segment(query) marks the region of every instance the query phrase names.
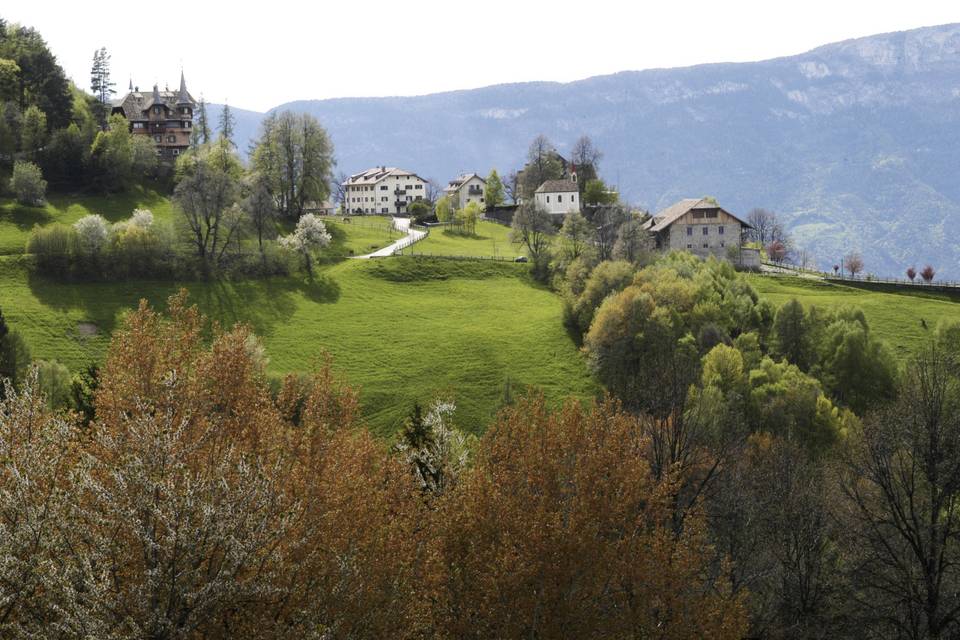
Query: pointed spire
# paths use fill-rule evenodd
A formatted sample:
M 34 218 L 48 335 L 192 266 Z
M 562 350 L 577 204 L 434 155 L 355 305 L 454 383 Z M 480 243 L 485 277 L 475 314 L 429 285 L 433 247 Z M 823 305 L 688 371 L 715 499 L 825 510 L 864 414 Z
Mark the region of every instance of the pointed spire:
M 131 76 L 129 81 L 129 85 L 128 89 L 131 93 L 134 89 L 134 87 L 132 81 L 132 76 Z
M 152 98 L 155 105 L 161 103 L 160 92 L 159 94 L 158 85 L 155 83 L 153 87 L 153 91 Z
M 184 73 L 181 69 L 180 89 L 179 90 L 177 104 L 180 105 L 188 105 L 193 104 L 189 94 L 187 90 Z

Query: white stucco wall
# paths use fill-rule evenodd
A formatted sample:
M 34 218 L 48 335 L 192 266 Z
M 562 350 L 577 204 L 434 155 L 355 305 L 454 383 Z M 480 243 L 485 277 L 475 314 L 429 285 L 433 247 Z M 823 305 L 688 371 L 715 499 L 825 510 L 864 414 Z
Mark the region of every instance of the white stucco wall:
M 541 192 L 534 195 L 537 203 L 550 213 L 556 215 L 564 215 L 572 211 L 580 212 L 580 202 L 579 193 L 575 192 Z

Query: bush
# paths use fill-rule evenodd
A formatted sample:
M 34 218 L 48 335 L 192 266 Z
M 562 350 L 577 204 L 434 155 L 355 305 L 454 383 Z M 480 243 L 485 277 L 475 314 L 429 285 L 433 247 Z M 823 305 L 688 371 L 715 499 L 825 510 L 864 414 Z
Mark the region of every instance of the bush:
M 40 206 L 44 205 L 47 184 L 39 167 L 31 162 L 19 162 L 15 163 L 10 183 L 10 188 L 19 203 L 29 206 Z
M 39 267 L 45 271 L 63 275 L 71 267 L 72 250 L 76 243 L 76 232 L 72 227 L 58 223 L 44 227 L 35 226 L 27 244 L 27 253 L 35 255 Z
M 99 254 L 108 242 L 110 234 L 110 229 L 106 220 L 100 214 L 90 214 L 77 221 L 73 226 L 76 233 L 78 251 L 88 256 Z
M 71 390 L 72 378 L 69 370 L 63 365 L 55 360 L 39 360 L 34 363 L 37 368 L 39 387 L 51 409 L 64 409 L 71 406 Z

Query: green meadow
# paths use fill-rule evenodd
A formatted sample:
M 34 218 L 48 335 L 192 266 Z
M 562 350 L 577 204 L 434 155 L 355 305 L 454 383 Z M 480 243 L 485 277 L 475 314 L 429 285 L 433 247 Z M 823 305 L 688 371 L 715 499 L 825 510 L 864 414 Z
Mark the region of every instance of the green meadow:
M 917 290 L 899 290 L 887 292 L 873 291 L 856 287 L 796 277 L 750 275 L 749 280 L 761 296 L 768 299 L 777 306 L 795 297 L 805 305 L 815 305 L 825 307 L 851 306 L 861 308 L 873 332 L 889 345 L 899 359 L 904 360 L 921 348 L 940 320 L 949 319 L 955 320 L 960 319 L 960 296 Z
M 441 227 L 431 227 L 429 237 L 404 251 L 408 254 L 477 257 L 499 257 L 511 259 L 524 254 L 521 246 L 509 240 L 509 227 L 486 221 L 479 221 L 473 234 L 467 235 Z

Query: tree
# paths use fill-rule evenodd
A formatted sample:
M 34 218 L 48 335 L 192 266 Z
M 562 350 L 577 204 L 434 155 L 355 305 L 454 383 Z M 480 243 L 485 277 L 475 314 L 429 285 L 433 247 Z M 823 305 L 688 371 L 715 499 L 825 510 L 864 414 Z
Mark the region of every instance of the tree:
M 110 72 L 110 55 L 104 46 L 94 52 L 91 73 L 91 90 L 96 100 L 95 115 L 102 129 L 107 125 L 108 106 L 112 95 L 116 94 L 115 83 L 111 81 Z
M 590 221 L 595 230 L 594 243 L 600 260 L 609 260 L 613 258 L 613 250 L 621 225 L 631 219 L 630 211 L 623 206 L 618 204 L 599 206 L 594 210 Z
M 769 259 L 774 262 L 781 263 L 785 260 L 788 252 L 787 246 L 780 240 L 772 240 L 766 247 L 766 252 Z
M 571 150 L 570 162 L 575 166 L 581 191 L 583 193 L 587 184 L 591 181 L 598 178 L 599 172 L 599 162 L 603 155 L 596 147 L 589 136 L 582 135 L 574 144 Z
M 20 148 L 22 152 L 31 158 L 36 158 L 37 154 L 46 143 L 48 134 L 47 125 L 47 117 L 40 109 L 35 106 L 30 106 L 23 112 L 21 128 Z
M 91 148 L 91 164 L 95 174 L 95 179 L 101 188 L 110 191 L 118 191 L 127 188 L 136 180 L 144 176 L 157 166 L 157 158 L 154 144 L 148 136 L 134 135 L 130 132 L 127 120 L 120 113 L 109 117 L 107 130 L 98 132 Z
M 772 329 L 773 355 L 784 358 L 804 371 L 808 371 L 815 362 L 817 357 L 813 332 L 810 321 L 801 303 L 795 298 L 785 303 L 776 311 Z
M 570 304 L 568 315 L 569 320 L 577 330 L 578 334 L 583 335 L 589 330 L 596 311 L 603 301 L 611 294 L 622 290 L 632 283 L 635 273 L 633 265 L 624 261 L 604 261 L 597 265 L 590 273 L 579 296 Z
M 592 229 L 582 214 L 577 211 L 571 211 L 565 217 L 560 233 L 565 242 L 565 249 L 567 254 L 570 259 L 575 259 L 579 257 L 587 247 L 592 234 Z
M 549 213 L 535 200 L 529 200 L 519 207 L 514 215 L 511 226 L 510 238 L 514 242 L 524 244 L 531 258 L 536 262 L 544 258 L 550 246 L 551 238 L 555 231 L 554 225 Z
M 228 103 L 225 102 L 219 117 L 219 134 L 221 138 L 226 140 L 232 147 L 236 148 L 236 144 L 234 138 L 235 123 L 236 121 Z
M 539 397 L 507 407 L 481 441 L 474 466 L 443 499 L 433 541 L 439 590 L 431 602 L 434 624 L 452 637 L 517 638 L 741 638 L 747 630 L 742 600 L 730 595 L 729 585 L 710 568 L 721 562 L 710 546 L 702 513 L 691 515 L 683 531 L 675 536 L 667 496 L 677 488 L 673 480 L 658 480 L 646 459 L 651 445 L 635 419 L 608 402 L 585 410 L 571 404 L 553 414 Z
M 339 204 L 339 208 L 342 215 L 346 215 L 350 213 L 346 186 L 349 176 L 341 170 L 337 175 L 334 181 L 334 191 L 335 201 Z
M 814 372 L 835 399 L 862 415 L 868 410 L 876 408 L 895 397 L 898 374 L 897 363 L 887 346 L 872 335 L 862 311 L 841 310 L 817 336 L 818 366 Z
M 304 261 L 308 274 L 312 275 L 312 260 L 316 252 L 329 245 L 331 237 L 327 232 L 324 223 L 312 214 L 304 214 L 298 221 L 293 233 L 279 238 L 278 242 L 282 248 L 300 254 Z
M 19 203 L 29 206 L 42 206 L 45 199 L 47 183 L 43 178 L 40 168 L 32 162 L 17 161 L 14 165 L 12 176 L 9 185 Z
M 53 184 L 77 187 L 83 184 L 87 178 L 87 173 L 90 157 L 90 141 L 86 139 L 77 124 L 71 123 L 67 128 L 54 131 L 41 156 L 41 165 L 49 181 Z
M 915 268 L 913 266 L 909 267 L 908 267 L 906 271 L 906 275 L 911 282 L 914 282 L 916 275 L 917 277 L 917 272 Z
M 205 98 L 202 95 L 198 105 L 197 120 L 197 125 L 193 132 L 196 137 L 196 143 L 200 145 L 207 145 L 212 139 L 210 125 L 207 113 Z
M 654 247 L 650 233 L 643 227 L 643 223 L 634 217 L 621 224 L 617 232 L 616 240 L 613 247 L 612 254 L 615 259 L 627 261 L 631 263 L 637 263 L 650 254 Z
M 222 140 L 212 144 L 189 150 L 179 158 L 176 165 L 177 186 L 174 191 L 174 198 L 182 213 L 190 234 L 190 241 L 200 259 L 208 263 L 216 263 L 222 256 L 230 241 L 239 230 L 241 220 L 235 219 L 227 215 L 227 210 L 239 200 L 242 168 L 239 160 L 226 141 Z
M 532 141 L 528 149 L 527 162 L 523 170 L 521 189 L 524 197 L 532 197 L 537 188 L 547 180 L 561 178 L 563 168 L 559 161 L 559 157 L 554 146 L 542 133 Z
M 276 218 L 275 202 L 269 191 L 269 183 L 262 174 L 254 173 L 244 179 L 244 190 L 246 194 L 242 204 L 249 223 L 257 234 L 258 247 L 262 257 L 264 253 L 264 235 L 273 229 Z
M 504 183 L 504 190 L 506 195 L 512 204 L 518 204 L 519 199 L 522 197 L 520 182 L 520 175 L 515 169 L 509 173 L 505 182 Z
M 747 215 L 747 223 L 752 227 L 751 232 L 752 238 L 762 246 L 766 246 L 770 242 L 776 239 L 775 227 L 779 224 L 775 213 L 771 211 L 761 208 L 754 208 Z
M 842 484 L 845 500 L 841 514 L 844 519 L 847 559 L 857 591 L 856 600 L 863 614 L 859 618 L 867 634 L 914 638 L 954 638 L 960 631 L 960 618 L 955 596 L 960 586 L 960 463 L 960 398 L 958 381 L 942 351 L 931 345 L 909 365 L 897 402 L 889 408 L 868 414 L 862 428 L 855 431 L 849 451 L 844 457 Z
M 415 200 L 407 205 L 407 211 L 414 224 L 420 224 L 432 218 L 434 215 L 431 205 L 425 200 Z
M 454 209 L 450 197 L 445 195 L 440 197 L 436 202 L 435 207 L 435 213 L 439 222 L 443 223 L 447 223 L 453 220 L 454 214 Z
M 410 469 L 418 486 L 424 491 L 436 495 L 442 494 L 453 486 L 467 467 L 471 443 L 451 422 L 456 406 L 451 402 L 437 400 L 431 406 L 425 417 L 419 404 L 415 404 L 413 411 L 405 424 L 395 449 Z
M 920 275 L 924 282 L 928 284 L 932 282 L 936 273 L 934 269 L 931 265 L 927 265 L 921 270 Z
M 591 179 L 583 183 L 579 183 L 584 185 L 582 198 L 585 205 L 589 206 L 610 205 L 615 204 L 617 200 L 617 194 L 609 189 L 605 183 L 599 179 Z
M 505 192 L 504 185 L 499 176 L 496 169 L 492 169 L 486 180 L 484 191 L 484 198 L 487 209 L 488 208 L 501 206 L 505 201 Z
M 10 59 L 0 58 L 0 103 L 15 100 L 21 70 L 19 66 L 15 61 Z
M 26 344 L 18 333 L 11 330 L 1 310 L 0 311 L 0 399 L 4 398 L 5 380 L 9 381 L 11 385 L 18 385 L 24 378 L 31 360 L 30 354 Z
M 87 256 L 94 256 L 100 253 L 106 245 L 109 239 L 110 231 L 107 221 L 100 214 L 89 214 L 76 222 L 73 226 L 75 230 L 79 248 L 82 253 Z
M 480 204 L 474 201 L 470 201 L 462 210 L 458 211 L 458 218 L 463 228 L 463 232 L 469 235 L 474 235 L 476 230 L 476 225 L 481 215 L 483 210 Z
M 285 111 L 278 114 L 271 114 L 263 121 L 260 139 L 253 150 L 252 165 L 268 180 L 280 214 L 294 220 L 302 214 L 307 203 L 324 201 L 330 194 L 329 186 L 335 161 L 333 155 L 333 146 L 327 133 L 313 116 Z
M 15 91 L 13 98 L 19 111 L 23 113 L 31 106 L 35 106 L 46 115 L 49 128 L 53 130 L 68 126 L 73 115 L 73 108 L 69 82 L 63 70 L 39 33 L 35 29 L 14 25 L 4 28 L 0 38 L 0 59 L 10 60 L 19 67 Z
M 857 275 L 863 271 L 864 265 L 862 257 L 858 252 L 850 252 L 844 258 L 844 263 L 848 272 L 852 278 L 856 278 Z

